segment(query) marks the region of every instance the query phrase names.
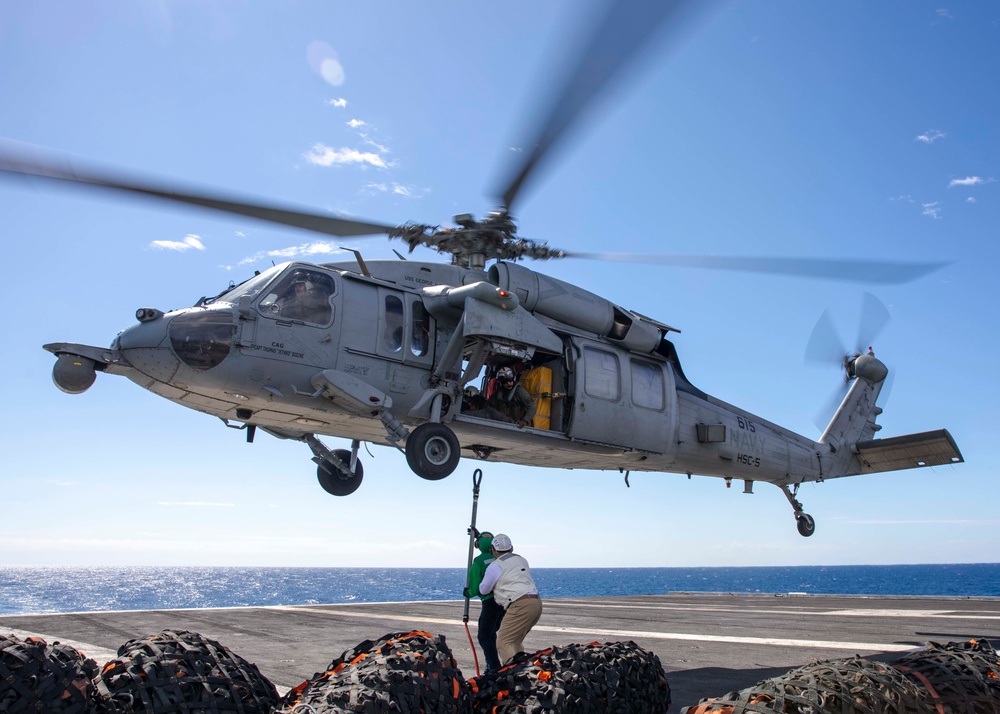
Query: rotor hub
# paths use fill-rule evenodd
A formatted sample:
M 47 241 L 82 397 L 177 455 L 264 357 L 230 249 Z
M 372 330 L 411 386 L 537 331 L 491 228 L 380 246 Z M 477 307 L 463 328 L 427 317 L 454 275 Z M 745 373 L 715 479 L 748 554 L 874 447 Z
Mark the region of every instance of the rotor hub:
M 521 237 L 516 234 L 517 227 L 507 210 L 489 212 L 483 219 L 477 220 L 470 214 L 459 214 L 453 218 L 459 228 L 442 228 L 418 224 L 406 224 L 390 232 L 389 239 L 403 239 L 409 246 L 410 253 L 419 245 L 452 255 L 452 263 L 475 269 L 483 269 L 487 260 L 552 259 L 566 257 L 566 251 L 551 248 L 545 243 Z

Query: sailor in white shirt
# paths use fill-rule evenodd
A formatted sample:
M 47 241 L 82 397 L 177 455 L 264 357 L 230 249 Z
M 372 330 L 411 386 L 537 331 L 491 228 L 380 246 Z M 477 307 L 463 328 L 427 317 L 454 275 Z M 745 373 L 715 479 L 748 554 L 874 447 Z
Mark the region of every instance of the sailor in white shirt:
M 507 665 L 516 654 L 523 651 L 523 639 L 539 620 L 542 610 L 542 603 L 537 589 L 531 575 L 528 563 L 523 557 L 514 553 L 509 536 L 501 533 L 494 536 L 491 551 L 496 559 L 487 568 L 480 586 L 480 594 L 492 592 L 496 602 L 506 610 L 497 638 L 497 645 L 500 661 Z

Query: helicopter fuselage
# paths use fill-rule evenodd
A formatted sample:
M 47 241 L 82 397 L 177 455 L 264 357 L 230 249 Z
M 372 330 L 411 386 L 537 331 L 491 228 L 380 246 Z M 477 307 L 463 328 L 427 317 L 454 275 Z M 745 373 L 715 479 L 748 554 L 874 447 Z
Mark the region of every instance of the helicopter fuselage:
M 307 441 L 326 475 L 344 476 L 327 463 L 334 458 L 314 439 L 319 434 L 352 440 L 354 463 L 359 442 L 410 447 L 410 430 L 429 423 L 458 445 L 463 455 L 485 460 L 555 468 L 671 472 L 744 480 L 746 491 L 757 481 L 778 484 L 800 512 L 788 486 L 865 471 L 856 444 L 869 442 L 877 430 L 875 402 L 887 370 L 873 355 L 858 356 L 854 383 L 830 429 L 816 442 L 702 392 L 687 381 L 667 334 L 675 329 L 620 307 L 598 296 L 515 263 L 496 263 L 488 272 L 432 263 L 359 260 L 358 264 L 281 264 L 193 307 L 166 312 L 144 307 L 136 312 L 138 323 L 118 335 L 109 350 L 59 342 L 45 347 L 59 356 L 53 376 L 60 388 L 72 392 L 89 388 L 94 370 L 124 375 L 140 386 L 181 405 L 217 417 L 235 428 L 259 428 L 277 437 Z M 530 371 L 543 370 L 533 395 L 545 416 L 523 427 L 462 408 L 464 389 L 471 384 L 487 395 L 498 368 L 515 367 L 527 382 Z M 418 474 L 439 479 L 459 459 L 456 453 L 437 470 Z M 426 447 L 433 463 L 435 443 Z

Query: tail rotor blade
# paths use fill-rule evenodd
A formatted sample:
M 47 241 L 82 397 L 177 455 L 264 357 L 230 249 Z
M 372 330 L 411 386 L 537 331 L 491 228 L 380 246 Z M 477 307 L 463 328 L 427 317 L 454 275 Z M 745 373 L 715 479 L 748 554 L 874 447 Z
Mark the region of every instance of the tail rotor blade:
M 863 299 L 858 329 L 858 335 L 855 347 L 857 352 L 862 352 L 873 343 L 878 335 L 890 320 L 890 314 L 888 308 L 873 294 L 866 292 Z
M 807 362 L 823 365 L 840 365 L 847 351 L 833 324 L 829 308 L 822 313 L 822 314 L 814 327 L 806 348 L 805 357 Z
M 839 386 L 829 394 L 813 417 L 813 422 L 822 433 L 825 430 L 845 397 L 848 388 L 846 384 Z

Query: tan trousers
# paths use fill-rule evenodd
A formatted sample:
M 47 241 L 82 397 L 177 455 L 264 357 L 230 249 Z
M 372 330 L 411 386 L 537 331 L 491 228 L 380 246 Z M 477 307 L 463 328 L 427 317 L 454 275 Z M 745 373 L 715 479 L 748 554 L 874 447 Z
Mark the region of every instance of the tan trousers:
M 539 619 L 542 612 L 542 603 L 540 598 L 531 598 L 523 597 L 510 604 L 506 610 L 500 629 L 497 634 L 497 649 L 502 664 L 507 664 L 518 653 L 524 651 L 523 646 L 524 638 Z

